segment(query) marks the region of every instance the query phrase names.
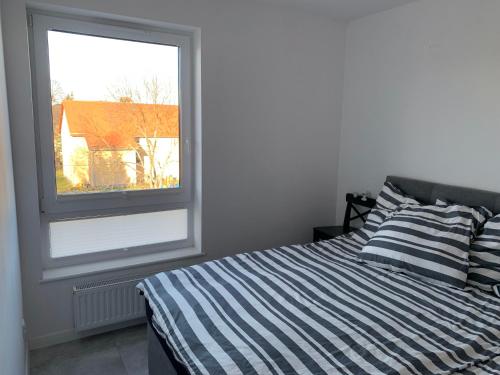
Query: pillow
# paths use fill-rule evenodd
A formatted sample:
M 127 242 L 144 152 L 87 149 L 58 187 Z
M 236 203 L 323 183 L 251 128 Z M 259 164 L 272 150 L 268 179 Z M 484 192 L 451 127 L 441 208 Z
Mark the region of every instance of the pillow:
M 467 282 L 468 284 L 490 292 L 496 292 L 500 298 L 500 214 L 487 221 L 482 232 L 471 245 L 470 256 L 470 267 Z
M 472 210 L 473 216 L 473 235 L 475 236 L 486 221 L 493 217 L 493 213 L 490 210 L 483 206 L 477 207 L 472 207 L 473 211 Z M 435 204 L 439 206 L 452 206 L 458 204 L 443 199 L 437 198 Z
M 391 183 L 389 182 L 385 182 L 381 191 L 378 196 L 376 200 L 376 204 L 375 208 L 380 209 L 392 211 L 398 209 L 401 205 L 405 204 L 418 205 L 421 203 L 407 195 L 402 191 Z
M 435 204 L 435 205 L 442 206 L 447 206 L 452 204 L 448 201 L 443 199 L 437 198 Z
M 459 288 L 465 288 L 469 263 L 468 259 L 471 239 L 474 230 L 472 209 L 465 206 L 424 206 L 404 205 L 381 225 L 376 233 L 358 255 L 359 259 L 372 265 L 398 272 L 410 274 L 421 279 Z
M 402 204 L 412 204 L 419 205 L 420 203 L 406 194 L 390 182 L 385 182 L 382 189 L 377 198 L 375 207 L 371 211 L 367 219 L 362 228 L 358 231 L 358 235 L 360 235 L 365 242 L 371 239 L 381 224 L 394 214 L 394 213 Z
M 371 239 L 378 229 L 380 225 L 390 217 L 392 216 L 395 211 L 384 210 L 384 209 L 373 208 L 367 218 L 363 226 L 356 233 L 366 242 Z

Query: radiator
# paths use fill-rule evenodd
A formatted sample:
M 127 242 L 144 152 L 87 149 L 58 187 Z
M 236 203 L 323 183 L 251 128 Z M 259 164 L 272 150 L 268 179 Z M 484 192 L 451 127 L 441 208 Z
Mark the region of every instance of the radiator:
M 79 285 L 73 286 L 74 325 L 77 331 L 86 330 L 135 319 L 140 318 L 145 316 L 145 307 L 143 298 L 135 287 L 143 278 L 138 278 L 130 279 L 125 279 L 111 280 L 91 282 Z

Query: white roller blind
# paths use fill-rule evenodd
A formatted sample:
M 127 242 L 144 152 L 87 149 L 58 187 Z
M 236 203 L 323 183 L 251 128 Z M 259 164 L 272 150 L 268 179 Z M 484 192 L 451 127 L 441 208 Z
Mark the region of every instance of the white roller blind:
M 51 257 L 56 258 L 127 248 L 183 240 L 188 237 L 188 209 L 175 210 L 138 214 L 86 219 L 82 219 L 49 223 L 50 237 L 50 251 Z

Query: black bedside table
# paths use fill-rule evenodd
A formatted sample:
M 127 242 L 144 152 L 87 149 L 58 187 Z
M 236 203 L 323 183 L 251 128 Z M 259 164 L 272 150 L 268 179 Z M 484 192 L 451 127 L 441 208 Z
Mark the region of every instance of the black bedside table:
M 361 218 L 364 222 L 371 211 L 371 209 L 375 206 L 376 200 L 371 198 L 359 196 L 355 196 L 352 194 L 346 194 L 346 201 L 347 203 L 343 226 L 335 226 L 319 227 L 313 228 L 313 242 L 328 240 L 347 233 L 351 232 L 350 223 L 354 220 Z M 366 211 L 360 212 L 357 207 L 361 207 L 370 208 Z M 350 215 L 353 209 L 357 215 L 354 216 Z

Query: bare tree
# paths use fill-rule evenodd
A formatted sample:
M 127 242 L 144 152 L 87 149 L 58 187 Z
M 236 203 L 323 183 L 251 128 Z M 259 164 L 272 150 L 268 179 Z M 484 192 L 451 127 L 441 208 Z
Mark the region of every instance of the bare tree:
M 62 168 L 62 160 L 61 149 L 62 151 L 60 128 L 59 130 L 61 111 L 61 104 L 63 100 L 67 97 L 61 84 L 56 80 L 51 80 L 51 93 L 52 115 L 52 120 L 54 140 L 54 145 L 55 161 L 56 169 L 60 171 Z
M 55 80 L 51 80 L 51 101 L 52 105 L 60 104 L 64 99 L 65 95 L 64 91 L 61 84 L 57 81 Z

